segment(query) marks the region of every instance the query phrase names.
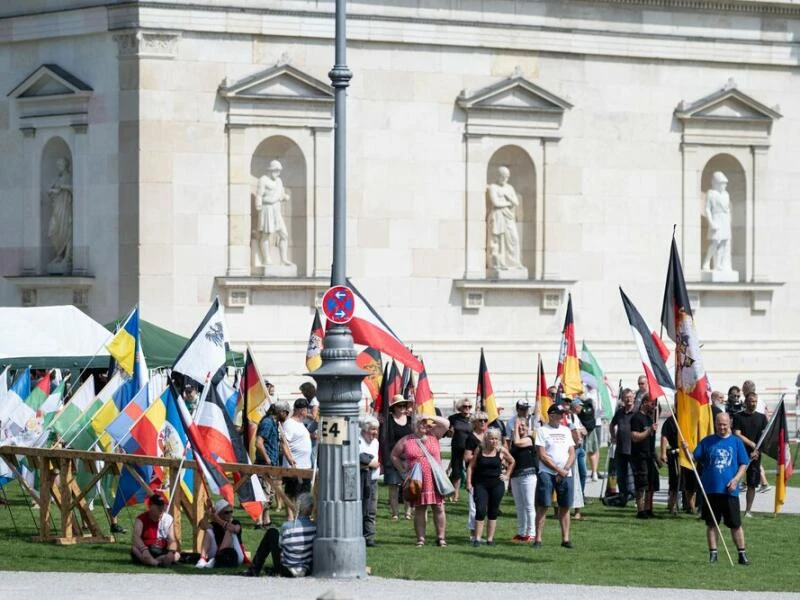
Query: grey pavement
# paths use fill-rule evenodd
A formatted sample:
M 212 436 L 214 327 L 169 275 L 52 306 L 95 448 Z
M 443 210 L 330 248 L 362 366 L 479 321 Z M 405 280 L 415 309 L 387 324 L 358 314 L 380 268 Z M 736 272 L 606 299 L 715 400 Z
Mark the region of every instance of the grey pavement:
M 619 600 L 626 597 L 646 598 L 650 600 L 672 600 L 678 598 L 731 600 L 731 591 L 690 590 L 665 588 L 631 588 L 573 585 L 502 583 L 429 582 L 371 578 L 360 580 L 339 580 L 263 578 L 253 579 L 222 575 L 192 576 L 168 573 L 124 574 L 4 572 L 0 578 L 0 597 L 16 600 L 39 600 L 55 596 L 60 599 L 135 600 L 168 598 L 172 600 L 218 600 L 222 598 L 284 598 L 288 600 L 313 600 L 324 595 L 328 598 L 359 600 L 407 600 L 411 598 L 433 598 L 437 600 L 462 600 L 466 598 L 501 597 L 505 599 L 566 598 L 573 600 Z M 800 594 L 782 593 L 747 592 L 747 598 L 784 599 L 800 599 Z

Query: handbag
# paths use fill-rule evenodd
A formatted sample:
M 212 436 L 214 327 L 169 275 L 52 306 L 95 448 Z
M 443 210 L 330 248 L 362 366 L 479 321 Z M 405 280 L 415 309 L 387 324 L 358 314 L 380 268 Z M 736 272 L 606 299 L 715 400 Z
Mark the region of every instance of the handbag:
M 433 458 L 425 446 L 418 438 L 417 443 L 430 464 L 432 474 L 437 492 L 443 497 L 447 497 L 455 493 L 455 489 L 453 485 L 440 462 Z
M 414 504 L 418 503 L 420 501 L 422 493 L 422 470 L 421 466 L 417 461 L 406 476 L 402 485 L 403 499 L 407 502 Z

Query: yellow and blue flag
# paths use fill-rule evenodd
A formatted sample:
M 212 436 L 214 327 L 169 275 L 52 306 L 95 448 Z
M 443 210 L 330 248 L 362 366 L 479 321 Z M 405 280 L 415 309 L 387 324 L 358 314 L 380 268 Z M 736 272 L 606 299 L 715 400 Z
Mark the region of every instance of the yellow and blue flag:
M 134 309 L 112 339 L 106 346 L 109 352 L 121 369 L 130 376 L 133 376 L 138 347 L 139 329 L 139 314 L 137 305 Z

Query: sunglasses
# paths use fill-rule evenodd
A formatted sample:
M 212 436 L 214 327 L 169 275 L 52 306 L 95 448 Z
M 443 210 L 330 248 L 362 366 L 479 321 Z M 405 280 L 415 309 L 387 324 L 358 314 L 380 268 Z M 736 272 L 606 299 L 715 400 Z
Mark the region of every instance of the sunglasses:
M 476 421 L 484 423 L 488 423 L 488 419 L 479 419 Z
M 231 510 L 226 510 L 219 513 L 222 515 L 232 515 L 233 513 L 233 511 Z
M 470 405 L 464 405 L 460 408 L 465 409 L 470 409 L 473 407 Z

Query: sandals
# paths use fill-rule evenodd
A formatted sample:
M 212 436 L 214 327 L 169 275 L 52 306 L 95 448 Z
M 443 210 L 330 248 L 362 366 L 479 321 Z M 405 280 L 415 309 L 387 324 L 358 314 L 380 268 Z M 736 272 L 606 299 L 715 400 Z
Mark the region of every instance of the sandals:
M 446 538 L 438 538 L 437 541 L 437 546 L 442 547 L 447 547 L 447 543 L 445 539 Z
M 425 544 L 425 538 L 423 537 L 419 537 L 421 538 L 417 538 L 416 545 L 416 547 L 423 547 Z

